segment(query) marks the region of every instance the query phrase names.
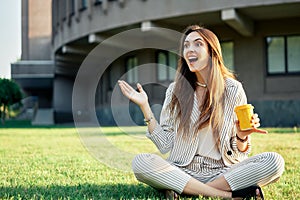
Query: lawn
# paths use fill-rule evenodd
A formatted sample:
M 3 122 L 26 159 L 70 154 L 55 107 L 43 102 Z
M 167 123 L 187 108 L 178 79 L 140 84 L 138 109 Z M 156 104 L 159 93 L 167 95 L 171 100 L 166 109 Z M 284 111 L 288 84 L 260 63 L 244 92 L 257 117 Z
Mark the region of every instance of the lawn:
M 137 181 L 130 170 L 130 160 L 135 154 L 143 152 L 156 152 L 155 146 L 144 137 L 145 127 L 103 128 L 89 128 L 77 130 L 71 127 L 31 127 L 25 128 L 0 128 L 0 199 L 159 199 L 163 198 L 163 194 Z M 253 146 L 253 154 L 266 151 L 275 151 L 284 156 L 286 163 L 286 170 L 280 181 L 264 188 L 266 199 L 300 199 L 300 184 L 299 180 L 300 168 L 300 133 L 295 133 L 294 129 L 270 129 L 269 135 L 254 134 L 252 138 Z

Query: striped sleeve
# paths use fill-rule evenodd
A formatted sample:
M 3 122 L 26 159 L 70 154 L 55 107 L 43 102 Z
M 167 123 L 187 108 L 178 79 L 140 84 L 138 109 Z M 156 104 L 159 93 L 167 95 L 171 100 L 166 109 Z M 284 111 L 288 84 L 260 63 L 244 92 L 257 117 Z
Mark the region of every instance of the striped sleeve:
M 222 128 L 221 140 L 221 144 L 223 159 L 226 165 L 229 165 L 240 162 L 248 157 L 249 152 L 250 153 L 251 149 L 250 140 L 250 136 L 248 142 L 248 149 L 244 152 L 239 151 L 237 144 L 236 138 L 237 128 L 235 122 L 237 118 L 234 111 L 234 108 L 239 105 L 246 104 L 247 102 L 247 98 L 244 90 L 241 83 L 235 80 L 231 79 L 226 79 L 226 96 L 225 100 L 224 119 L 224 124 Z
M 152 133 L 151 134 L 148 130 L 146 134 L 146 135 L 156 146 L 160 152 L 164 154 L 168 152 L 172 149 L 174 141 L 175 133 L 174 127 L 176 127 L 175 124 L 175 119 L 169 116 L 172 116 L 170 112 L 169 105 L 171 101 L 174 85 L 174 83 L 171 83 L 166 92 L 165 100 L 162 108 L 160 117 L 160 121 L 159 125 L 158 122 Z
M 231 145 L 233 149 L 237 155 L 237 157 L 241 158 L 245 158 L 251 151 L 251 136 L 248 136 L 248 147 L 246 151 L 244 152 L 242 152 L 238 149 L 237 144 L 236 138 L 237 130 L 236 126 L 234 126 L 233 135 L 234 136 L 231 141 Z M 238 84 L 236 100 L 235 105 L 237 106 L 247 104 L 247 98 L 244 90 L 241 83 Z M 234 114 L 235 118 L 233 119 L 237 120 L 236 114 L 235 116 Z

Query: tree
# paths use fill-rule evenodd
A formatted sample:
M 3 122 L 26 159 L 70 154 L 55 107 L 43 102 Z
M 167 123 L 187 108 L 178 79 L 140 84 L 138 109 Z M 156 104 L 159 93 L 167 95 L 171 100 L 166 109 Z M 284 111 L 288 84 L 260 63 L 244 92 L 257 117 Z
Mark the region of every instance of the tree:
M 13 80 L 2 78 L 0 78 L 0 116 L 2 124 L 4 124 L 6 118 L 6 114 L 9 109 L 10 106 L 16 103 L 17 103 L 21 104 L 22 94 L 21 90 L 17 83 L 16 84 Z

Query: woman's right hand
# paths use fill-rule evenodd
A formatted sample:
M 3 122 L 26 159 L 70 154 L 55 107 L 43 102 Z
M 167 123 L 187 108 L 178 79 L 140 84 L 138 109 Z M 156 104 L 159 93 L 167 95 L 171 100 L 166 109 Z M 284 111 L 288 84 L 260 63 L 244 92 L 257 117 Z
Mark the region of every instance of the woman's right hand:
M 133 88 L 126 82 L 122 80 L 119 80 L 118 83 L 121 90 L 124 95 L 125 96 L 130 100 L 135 103 L 139 106 L 141 107 L 144 105 L 148 103 L 148 97 L 146 93 L 143 89 L 140 83 L 137 84 L 138 91 L 137 91 Z

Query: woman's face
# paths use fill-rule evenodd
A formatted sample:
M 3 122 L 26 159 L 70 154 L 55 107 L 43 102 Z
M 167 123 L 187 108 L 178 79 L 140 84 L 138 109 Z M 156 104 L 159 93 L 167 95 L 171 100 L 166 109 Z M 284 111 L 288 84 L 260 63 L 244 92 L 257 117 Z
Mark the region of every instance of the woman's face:
M 184 42 L 183 49 L 183 55 L 186 62 L 191 72 L 198 72 L 202 70 L 207 67 L 209 63 L 210 57 L 208 49 L 208 46 L 206 42 L 203 38 L 198 32 L 194 31 L 187 35 L 187 36 Z

